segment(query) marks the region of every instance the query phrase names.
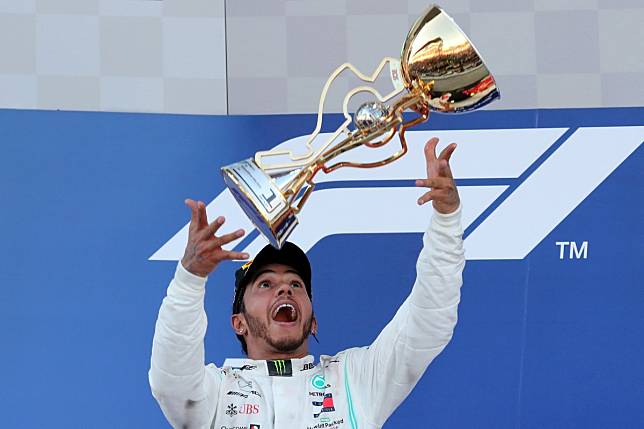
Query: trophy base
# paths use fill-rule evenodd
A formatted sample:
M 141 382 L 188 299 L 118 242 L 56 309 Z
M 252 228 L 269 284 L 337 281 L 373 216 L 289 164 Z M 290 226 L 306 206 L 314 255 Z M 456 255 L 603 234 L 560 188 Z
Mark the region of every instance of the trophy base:
M 253 158 L 248 159 L 226 166 L 221 169 L 225 183 L 241 207 L 252 222 L 274 247 L 281 248 L 289 235 L 298 222 L 294 212 L 290 205 L 271 177 L 258 167 Z

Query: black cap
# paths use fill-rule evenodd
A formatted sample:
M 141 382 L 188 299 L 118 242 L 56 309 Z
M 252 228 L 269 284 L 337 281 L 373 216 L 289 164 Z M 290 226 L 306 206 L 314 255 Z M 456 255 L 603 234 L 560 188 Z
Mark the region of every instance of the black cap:
M 235 292 L 232 310 L 233 314 L 240 313 L 245 287 L 252 280 L 260 268 L 269 264 L 276 263 L 285 265 L 294 269 L 302 279 L 305 285 L 309 298 L 312 299 L 311 282 L 311 267 L 308 259 L 305 253 L 296 245 L 290 242 L 285 242 L 282 247 L 278 249 L 269 244 L 264 247 L 257 255 L 254 259 L 246 263 L 235 272 Z

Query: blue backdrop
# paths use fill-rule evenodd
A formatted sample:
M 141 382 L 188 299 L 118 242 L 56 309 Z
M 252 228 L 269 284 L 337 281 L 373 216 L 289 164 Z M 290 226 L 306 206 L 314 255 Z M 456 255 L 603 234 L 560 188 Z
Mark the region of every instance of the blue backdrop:
M 313 115 L 228 117 L 0 110 L 2 219 L 0 326 L 2 333 L 0 406 L 3 427 L 22 428 L 50 427 L 137 428 L 168 426 L 149 390 L 147 375 L 155 317 L 176 263 L 147 260 L 190 216 L 182 201 L 188 196 L 209 202 L 225 188 L 218 168 L 314 128 Z M 643 282 L 644 150 L 639 147 L 523 260 L 468 261 L 454 340 L 432 365 L 410 397 L 391 418 L 385 427 L 516 428 L 641 428 L 644 424 L 644 294 Z M 313 345 L 313 354 L 333 354 L 347 347 L 368 344 L 395 312 L 413 284 L 415 259 L 420 247 L 420 234 L 330 235 L 311 248 L 315 304 L 320 324 L 320 345 Z M 644 108 L 498 111 L 482 112 L 457 117 L 434 116 L 425 129 L 515 128 L 644 125 Z M 225 357 L 240 355 L 239 346 L 229 327 L 233 264 L 227 264 L 211 277 L 206 300 L 209 324 L 206 346 L 207 360 L 220 364 Z M 564 237 L 589 241 L 588 259 L 561 261 L 555 242 Z M 584 168 L 583 159 L 570 170 Z

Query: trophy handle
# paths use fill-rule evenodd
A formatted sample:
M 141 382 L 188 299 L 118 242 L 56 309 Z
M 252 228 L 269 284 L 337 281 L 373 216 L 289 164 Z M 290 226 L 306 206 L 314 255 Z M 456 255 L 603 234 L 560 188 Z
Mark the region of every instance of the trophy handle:
M 349 63 L 342 64 L 331 73 L 325 84 L 319 100 L 317 118 L 315 129 L 308 137 L 305 143 L 306 153 L 299 156 L 289 149 L 260 151 L 255 154 L 255 163 L 265 171 L 270 171 L 311 165 L 311 161 L 326 150 L 338 137 L 342 133 L 347 131 L 352 119 L 348 111 L 348 104 L 350 97 L 359 92 L 367 90 L 375 95 L 380 101 L 384 102 L 401 93 L 405 87 L 398 86 L 394 83 L 395 89 L 389 93 L 383 96 L 373 88 L 362 86 L 354 88 L 344 97 L 342 112 L 345 120 L 327 140 L 317 149 L 313 148 L 312 143 L 321 132 L 324 113 L 324 106 L 327 94 L 332 84 L 344 70 L 350 70 L 358 79 L 364 82 L 373 83 L 377 80 L 385 66 L 389 65 L 392 70 L 392 64 L 398 64 L 400 60 L 390 57 L 385 57 L 371 75 L 365 75 L 353 65 Z M 264 161 L 266 158 L 288 156 L 291 162 L 269 165 Z

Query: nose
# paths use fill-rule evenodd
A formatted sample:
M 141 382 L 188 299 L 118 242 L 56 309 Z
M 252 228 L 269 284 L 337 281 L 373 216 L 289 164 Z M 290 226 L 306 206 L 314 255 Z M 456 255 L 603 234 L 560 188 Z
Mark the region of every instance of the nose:
M 290 296 L 293 294 L 292 289 L 288 283 L 289 282 L 281 282 L 278 288 L 277 295 L 280 296 L 286 294 Z

